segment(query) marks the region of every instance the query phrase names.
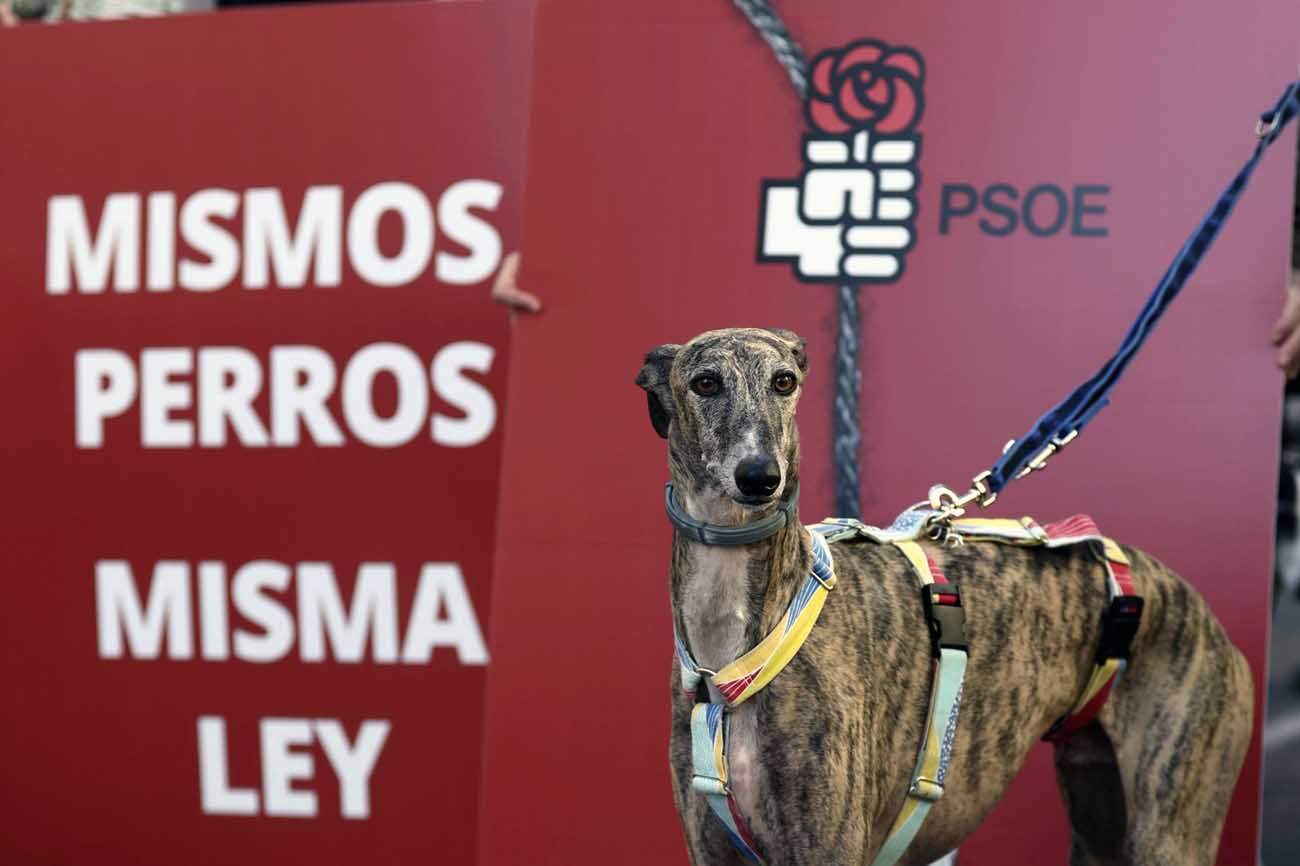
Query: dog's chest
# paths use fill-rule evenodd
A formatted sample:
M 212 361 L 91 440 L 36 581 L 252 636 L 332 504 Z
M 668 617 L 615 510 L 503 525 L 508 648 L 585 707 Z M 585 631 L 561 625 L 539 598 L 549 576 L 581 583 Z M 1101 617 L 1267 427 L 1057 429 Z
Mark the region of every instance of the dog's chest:
M 693 551 L 682 612 L 688 641 L 697 662 L 707 668 L 717 670 L 734 660 L 748 648 L 745 644 L 750 615 L 748 609 L 748 573 L 751 558 L 742 549 L 703 547 Z
M 752 832 L 762 837 L 765 829 L 758 815 L 758 807 L 763 783 L 759 747 L 759 735 L 756 723 L 757 714 L 752 706 L 742 705 L 730 710 L 727 743 L 727 763 L 729 783 L 736 801 L 749 825 Z
M 692 551 L 690 575 L 682 611 L 689 643 L 697 662 L 707 669 L 718 670 L 747 651 L 746 635 L 750 625 L 748 578 L 751 561 L 747 551 L 733 548 L 700 547 Z M 728 709 L 726 755 L 729 783 L 736 801 L 754 833 L 762 834 L 761 822 L 755 817 L 762 781 L 756 713 L 752 705 L 742 704 Z M 715 686 L 709 685 L 712 701 L 721 700 Z

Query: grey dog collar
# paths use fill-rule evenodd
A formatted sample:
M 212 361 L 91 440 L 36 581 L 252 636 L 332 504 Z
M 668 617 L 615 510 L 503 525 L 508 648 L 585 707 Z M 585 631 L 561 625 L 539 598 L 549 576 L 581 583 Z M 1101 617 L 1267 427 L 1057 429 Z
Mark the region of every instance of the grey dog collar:
M 799 492 L 797 486 L 786 500 L 782 501 L 776 511 L 758 520 L 738 526 L 726 526 L 711 524 L 696 520 L 688 515 L 677 500 L 672 483 L 665 484 L 665 507 L 668 518 L 678 531 L 686 537 L 703 544 L 714 546 L 739 546 L 764 540 L 774 535 L 791 522 L 793 513 L 797 505 Z

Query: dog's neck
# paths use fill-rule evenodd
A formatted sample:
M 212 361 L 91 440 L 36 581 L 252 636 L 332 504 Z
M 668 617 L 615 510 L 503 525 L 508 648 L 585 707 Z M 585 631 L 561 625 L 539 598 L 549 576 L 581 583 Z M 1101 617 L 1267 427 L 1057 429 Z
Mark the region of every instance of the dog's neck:
M 801 580 L 810 556 L 809 541 L 794 509 L 786 526 L 773 536 L 753 544 L 711 547 L 675 533 L 670 589 L 676 626 L 698 664 L 715 671 L 749 650 L 784 611 Z M 682 506 L 693 519 L 725 525 L 738 525 L 760 516 L 719 494 L 697 492 L 687 484 L 677 487 Z

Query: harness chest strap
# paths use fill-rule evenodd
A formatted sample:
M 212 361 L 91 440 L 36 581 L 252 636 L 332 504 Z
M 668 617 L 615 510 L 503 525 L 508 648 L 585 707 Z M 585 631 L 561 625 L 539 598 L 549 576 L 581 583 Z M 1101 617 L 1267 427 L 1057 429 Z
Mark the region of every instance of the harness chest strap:
M 781 621 L 757 646 L 717 672 L 706 671 L 698 666 L 685 646 L 679 634 L 674 634 L 683 690 L 694 693 L 704 675 L 709 676 L 721 697 L 721 703 L 697 703 L 692 710 L 691 725 L 693 774 L 691 786 L 702 794 L 742 855 L 755 862 L 762 863 L 730 787 L 726 753 L 727 719 L 726 709 L 744 702 L 763 688 L 793 659 L 811 631 L 836 580 L 829 548 L 820 534 L 813 532 L 811 536 L 813 556 L 811 571 L 791 602 Z
M 683 688 L 693 694 L 703 675 L 711 676 L 722 699 L 721 703 L 696 703 L 691 716 L 693 788 L 702 794 L 740 852 L 749 860 L 762 863 L 729 784 L 727 757 L 727 709 L 745 701 L 773 679 L 804 643 L 835 581 L 832 558 L 824 534 L 841 538 L 843 526 L 825 523 L 810 527 L 814 553 L 813 569 L 779 625 L 758 646 L 716 673 L 704 671 L 695 663 L 679 635 L 674 635 Z M 942 796 L 954 736 L 966 660 L 959 587 L 948 582 L 916 542 L 896 542 L 907 557 L 924 590 L 936 663 L 925 736 L 916 762 L 905 805 L 871 866 L 892 866 L 911 843 L 931 806 Z
M 710 807 L 729 835 L 733 844 L 745 858 L 757 863 L 762 863 L 730 787 L 726 755 L 726 705 L 718 703 L 697 703 L 692 710 L 691 723 L 693 772 L 692 787 L 705 796 Z
M 892 542 L 904 554 L 921 584 L 930 628 L 934 662 L 931 695 L 923 739 L 904 803 L 871 866 L 891 866 L 899 860 L 915 838 L 931 808 L 943 795 L 956 729 L 968 656 L 959 585 L 949 581 L 916 540 Z
M 780 622 L 757 646 L 716 672 L 701 669 L 690 654 L 679 634 L 674 634 L 683 690 L 693 693 L 704 673 L 710 676 L 727 706 L 738 705 L 766 686 L 795 656 L 810 632 L 836 582 L 830 550 L 820 533 L 809 533 L 812 540 L 813 561 L 811 569 Z

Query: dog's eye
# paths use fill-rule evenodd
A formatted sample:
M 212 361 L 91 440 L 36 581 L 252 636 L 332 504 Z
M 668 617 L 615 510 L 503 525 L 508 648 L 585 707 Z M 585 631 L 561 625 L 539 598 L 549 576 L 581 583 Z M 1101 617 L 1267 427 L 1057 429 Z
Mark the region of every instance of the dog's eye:
M 711 375 L 701 375 L 692 380 L 690 384 L 691 389 L 698 395 L 708 397 L 717 395 L 722 389 L 721 382 L 718 377 Z
M 778 373 L 773 377 L 772 384 L 773 388 L 779 395 L 788 395 L 794 392 L 797 385 L 797 379 L 791 372 L 783 371 Z

